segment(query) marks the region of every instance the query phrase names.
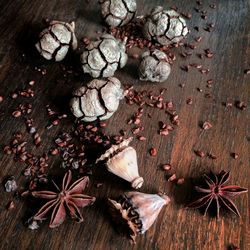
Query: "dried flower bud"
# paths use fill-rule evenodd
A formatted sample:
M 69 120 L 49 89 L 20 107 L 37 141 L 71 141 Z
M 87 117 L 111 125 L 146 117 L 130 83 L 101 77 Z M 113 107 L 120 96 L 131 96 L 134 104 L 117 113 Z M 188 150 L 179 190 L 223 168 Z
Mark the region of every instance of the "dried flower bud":
M 60 61 L 64 59 L 70 47 L 74 50 L 77 48 L 77 40 L 74 32 L 75 28 L 75 23 L 73 22 L 69 23 L 57 21 L 51 21 L 50 26 L 42 31 L 39 36 L 39 40 L 36 44 L 35 46 L 40 54 L 46 59 L 49 60 L 53 59 L 56 61 Z
M 123 98 L 123 91 L 121 87 L 121 82 L 117 78 L 111 77 L 104 80 L 95 79 L 88 83 L 87 86 L 80 87 L 80 88 L 73 92 L 73 97 L 70 102 L 71 111 L 77 118 L 81 118 L 84 121 L 88 122 L 96 120 L 96 119 L 105 120 L 111 117 L 116 110 L 117 110 L 119 105 L 119 101 Z
M 155 41 L 162 45 L 167 45 L 180 42 L 188 33 L 188 29 L 186 25 L 186 21 L 180 16 L 180 14 L 173 10 L 164 10 L 162 6 L 157 6 L 152 10 L 150 15 L 148 16 L 145 24 L 143 28 L 143 32 L 146 39 Z
M 132 20 L 134 18 L 137 8 L 136 0 L 100 0 L 99 2 L 101 5 L 101 12 L 102 16 L 105 21 L 109 26 L 114 27 L 122 26 L 126 24 Z
M 165 81 L 168 77 L 170 73 L 171 69 L 167 55 L 163 52 L 156 49 L 153 51 L 147 51 L 142 54 L 142 60 L 139 67 L 139 72 L 140 80 L 145 81 L 157 82 L 161 82 Z
M 131 183 L 131 186 L 136 189 L 140 188 L 142 185 L 144 181 L 142 177 L 140 177 L 138 172 L 137 155 L 136 150 L 132 147 L 127 145 L 132 141 L 132 137 L 126 140 L 125 140 L 118 145 L 114 145 L 101 156 L 96 162 L 97 163 L 100 161 L 105 161 L 108 171 L 109 171 L 123 179 Z
M 161 210 L 163 206 L 167 205 L 170 201 L 170 199 L 167 195 L 159 194 L 160 195 L 152 194 L 148 194 L 137 192 L 128 192 L 123 195 L 117 201 L 109 199 L 109 205 L 111 214 L 114 221 L 118 225 L 123 227 L 124 232 L 127 233 L 134 242 L 135 243 L 136 236 L 139 234 L 143 234 L 149 229 L 156 219 Z
M 86 50 L 82 53 L 81 58 L 82 65 L 84 73 L 89 73 L 92 77 L 96 78 L 101 77 L 108 77 L 113 76 L 116 70 L 125 66 L 128 57 L 125 51 L 125 47 L 126 39 L 123 43 L 115 39 L 112 35 L 105 34 L 99 39 L 101 40 L 91 42 L 86 48 Z

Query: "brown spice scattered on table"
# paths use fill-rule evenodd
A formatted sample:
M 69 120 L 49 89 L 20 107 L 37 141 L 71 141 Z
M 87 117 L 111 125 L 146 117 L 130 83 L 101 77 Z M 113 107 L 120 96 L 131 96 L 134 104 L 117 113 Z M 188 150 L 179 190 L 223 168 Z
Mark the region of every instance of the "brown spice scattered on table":
M 157 149 L 155 148 L 151 148 L 150 151 L 150 155 L 154 157 L 157 155 Z
M 205 155 L 206 154 L 202 151 L 198 150 L 194 150 L 195 154 L 200 157 L 203 158 Z
M 207 130 L 211 129 L 212 128 L 212 124 L 210 122 L 206 121 L 202 124 L 202 129 Z
M 161 168 L 165 171 L 168 171 L 173 167 L 169 164 L 164 164 L 164 166 L 163 164 Z

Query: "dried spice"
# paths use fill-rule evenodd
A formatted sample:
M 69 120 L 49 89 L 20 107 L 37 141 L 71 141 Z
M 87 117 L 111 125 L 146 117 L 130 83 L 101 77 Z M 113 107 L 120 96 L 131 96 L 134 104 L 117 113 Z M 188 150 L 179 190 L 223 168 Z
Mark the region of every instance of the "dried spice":
M 84 121 L 88 122 L 96 120 L 96 119 L 105 120 L 111 117 L 118 108 L 119 102 L 123 97 L 123 92 L 120 81 L 116 78 L 112 77 L 108 77 L 110 78 L 103 80 L 95 79 L 90 82 L 85 86 L 81 87 L 73 92 L 73 97 L 70 102 L 70 107 L 73 114 L 78 118 Z
M 229 210 L 240 217 L 240 214 L 237 208 L 231 199 L 237 196 L 248 191 L 247 189 L 239 186 L 233 185 L 226 185 L 230 178 L 230 172 L 222 171 L 218 174 L 211 173 L 210 175 L 203 174 L 203 186 L 195 186 L 195 190 L 199 195 L 198 199 L 191 203 L 186 207 L 191 208 L 200 208 L 204 207 L 205 209 L 204 216 L 212 205 L 216 205 L 216 212 L 218 219 L 219 217 L 220 208 L 223 207 Z
M 11 177 L 7 179 L 4 185 L 6 193 L 7 192 L 12 192 L 17 190 L 17 184 L 13 176 L 11 176 Z
M 117 145 L 113 145 L 98 159 L 97 159 L 96 163 L 100 162 L 101 161 L 105 161 L 108 171 L 131 183 L 131 186 L 136 189 L 140 188 L 143 184 L 144 180 L 140 175 L 139 177 L 137 159 L 137 154 L 135 149 L 129 145 L 133 138 L 132 137 L 128 139 L 123 141 L 119 144 Z
M 141 62 L 139 66 L 139 74 L 140 80 L 145 81 L 157 82 L 161 82 L 165 81 L 168 77 L 171 71 L 171 67 L 169 61 L 170 61 L 167 55 L 163 52 L 155 49 L 156 50 L 151 51 L 147 51 L 142 54 L 142 58 Z
M 149 152 L 151 156 L 155 157 L 156 155 L 157 157 L 157 149 L 155 148 L 151 148 Z
M 167 180 L 168 182 L 172 182 L 176 180 L 177 179 L 176 174 L 173 174 L 169 176 Z
M 171 199 L 166 195 L 162 194 L 148 194 L 137 192 L 127 192 L 120 196 L 120 198 L 116 201 L 109 198 L 109 206 L 111 215 L 114 221 L 124 232 L 128 236 L 132 239 L 135 244 L 137 234 L 144 234 L 151 226 L 154 222 L 158 216 L 163 206 L 168 205 Z
M 15 209 L 15 205 L 14 201 L 10 201 L 7 205 L 6 208 L 7 210 L 11 210 Z
M 122 26 L 126 24 L 132 20 L 134 18 L 137 8 L 136 0 L 98 0 L 101 5 L 101 12 L 102 16 L 105 21 L 109 26 L 114 27 Z
M 84 73 L 89 73 L 93 78 L 104 77 L 109 77 L 114 75 L 115 71 L 119 68 L 123 68 L 127 62 L 128 57 L 125 51 L 126 38 L 123 43 L 119 41 L 112 36 L 113 35 L 105 34 L 100 37 L 99 40 L 91 42 L 86 48 L 86 50 L 82 53 L 81 58 L 82 66 Z
M 235 107 L 241 110 L 245 110 L 247 108 L 247 104 L 245 102 L 241 101 L 236 101 L 235 103 Z
M 80 207 L 84 207 L 90 205 L 92 205 L 95 201 L 95 197 L 88 196 L 83 194 L 83 192 L 89 181 L 88 177 L 83 177 L 79 179 L 70 185 L 72 178 L 72 174 L 69 170 L 65 175 L 63 179 L 62 186 L 62 190 L 53 182 L 58 192 L 48 191 L 33 191 L 32 194 L 35 197 L 49 200 L 34 216 L 34 220 L 39 220 L 37 221 L 43 220 L 47 217 L 48 213 L 52 211 L 51 219 L 48 227 L 53 228 L 60 226 L 64 221 L 66 217 L 66 211 L 69 211 L 71 218 L 76 220 L 78 222 L 82 222 L 83 218 L 79 209 Z
M 239 156 L 237 153 L 233 152 L 230 154 L 234 159 L 237 159 Z
M 246 69 L 245 68 L 244 73 L 248 75 L 249 73 L 250 75 L 250 69 Z
M 212 128 L 212 124 L 210 122 L 206 121 L 202 124 L 202 129 L 207 130 L 211 129 Z
M 160 167 L 165 171 L 168 171 L 173 167 L 169 164 L 164 164 Z
M 194 150 L 195 154 L 200 157 L 202 158 L 205 157 L 205 153 L 203 151 L 199 150 Z
M 160 6 L 156 6 L 151 12 L 149 16 L 147 16 L 145 24 L 143 28 L 144 37 L 151 41 L 155 41 L 162 45 L 167 45 L 180 42 L 184 38 L 185 38 L 188 33 L 188 29 L 186 23 L 186 21 L 182 18 L 180 14 L 173 10 L 165 10 Z
M 75 30 L 75 23 L 73 22 L 69 23 L 57 21 L 52 21 L 49 23 L 49 27 L 45 29 L 40 33 L 39 37 L 39 41 L 35 45 L 38 51 L 45 59 L 49 60 L 54 59 L 55 61 L 59 61 L 63 60 L 68 52 L 69 48 L 72 48 L 74 51 L 77 47 L 77 40 L 74 32 Z

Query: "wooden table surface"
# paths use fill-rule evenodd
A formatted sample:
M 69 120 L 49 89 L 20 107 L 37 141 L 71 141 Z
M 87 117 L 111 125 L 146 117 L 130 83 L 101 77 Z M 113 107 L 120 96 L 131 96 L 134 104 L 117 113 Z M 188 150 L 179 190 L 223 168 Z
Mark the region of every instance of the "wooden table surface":
M 123 192 L 129 190 L 129 185 L 124 181 L 102 169 L 95 170 L 94 165 L 90 184 L 85 193 L 97 197 L 97 202 L 91 207 L 82 209 L 85 221 L 79 225 L 68 219 L 58 228 L 52 230 L 48 228 L 48 221 L 42 224 L 38 230 L 30 231 L 24 224 L 27 217 L 37 211 L 37 201 L 31 202 L 29 197 L 18 199 L 13 197 L 13 193 L 5 193 L 3 184 L 6 176 L 13 175 L 17 182 L 19 191 L 24 190 L 28 181 L 23 175 L 25 164 L 14 161 L 12 156 L 0 152 L 0 236 L 0 249 L 145 249 L 228 249 L 232 246 L 237 246 L 241 249 L 250 249 L 249 212 L 249 193 L 238 197 L 235 201 L 242 217 L 238 218 L 232 214 L 225 214 L 218 220 L 211 216 L 203 216 L 198 210 L 184 210 L 185 200 L 190 194 L 189 184 L 191 179 L 211 170 L 218 172 L 223 169 L 231 171 L 231 183 L 249 188 L 250 167 L 249 162 L 249 145 L 250 131 L 249 108 L 241 110 L 233 105 L 237 101 L 243 101 L 249 106 L 250 92 L 250 75 L 244 74 L 244 70 L 250 67 L 250 0 L 237 0 L 204 1 L 200 8 L 207 11 L 207 19 L 202 19 L 201 14 L 194 10 L 198 6 L 196 1 L 175 0 L 163 1 L 138 0 L 138 16 L 149 12 L 154 5 L 162 5 L 168 7 L 175 5 L 183 12 L 192 13 L 192 19 L 187 21 L 190 29 L 188 41 L 194 44 L 194 38 L 202 36 L 202 40 L 188 58 L 182 58 L 180 54 L 185 48 L 176 48 L 172 51 L 176 56 L 170 76 L 166 82 L 159 84 L 140 82 L 137 76 L 137 66 L 139 61 L 130 58 L 127 66 L 114 74 L 122 83 L 133 85 L 136 91 L 151 90 L 158 95 L 161 88 L 168 88 L 163 95 L 165 100 L 172 101 L 179 116 L 180 124 L 167 136 L 160 136 L 158 132 L 160 121 L 169 123 L 169 118 L 163 110 L 146 107 L 142 121 L 145 128 L 141 134 L 148 139 L 142 142 L 136 139 L 131 143 L 137 149 L 139 170 L 145 181 L 141 191 L 149 193 L 166 192 L 171 198 L 171 204 L 163 209 L 154 225 L 144 235 L 137 237 L 137 245 L 131 245 L 130 241 L 120 235 L 110 221 L 106 211 L 106 197 L 116 197 Z M 4 99 L 0 106 L 0 142 L 1 148 L 9 144 L 14 133 L 18 131 L 23 133 L 28 142 L 27 146 L 33 154 L 38 155 L 49 150 L 54 145 L 54 140 L 59 133 L 71 130 L 74 120 L 69 111 L 68 102 L 72 90 L 90 80 L 90 77 L 82 74 L 62 74 L 62 65 L 79 67 L 75 61 L 56 63 L 46 61 L 36 54 L 33 46 L 38 33 L 44 27 L 43 18 L 76 22 L 76 32 L 80 45 L 79 54 L 83 47 L 82 37 L 96 38 L 103 27 L 99 12 L 97 1 L 71 0 L 58 1 L 32 0 L 0 1 L 0 94 Z M 135 105 L 128 106 L 123 100 L 118 110 L 108 122 L 105 130 L 109 135 L 118 134 L 121 129 L 128 131 L 128 137 L 133 126 L 127 125 L 127 121 L 139 107 Z M 61 121 L 59 125 L 49 130 L 45 129 L 49 119 L 45 107 L 48 103 L 56 112 L 68 114 L 68 118 Z M 43 141 L 39 148 L 35 147 L 30 136 L 26 131 L 25 120 L 28 117 L 32 118 Z M 13 99 L 9 96 L 16 90 L 26 88 L 31 80 L 35 81 L 34 89 L 36 97 L 30 98 L 20 97 Z M 186 179 L 182 186 L 167 181 L 167 174 L 160 170 L 160 165 L 169 162 L 176 177 Z M 18 105 L 29 101 L 33 106 L 31 114 L 16 118 L 10 116 Z M 60 156 L 49 156 L 49 174 L 62 173 L 66 171 L 60 167 Z M 196 69 L 190 69 L 188 73 L 179 68 L 190 63 L 202 64 L 211 70 L 208 74 L 202 74 Z M 198 157 L 193 150 L 199 150 L 217 155 L 217 159 L 213 160 L 208 157 Z M 196 55 L 209 48 L 214 54 L 213 58 L 200 58 Z M 202 130 L 200 126 L 204 121 L 208 121 L 214 126 L 208 130 Z M 215 23 L 214 30 L 210 33 L 203 29 L 209 23 Z M 157 157 L 151 157 L 148 150 L 154 146 L 158 152 Z M 7 211 L 6 206 L 13 199 L 16 208 Z M 208 79 L 214 79 L 211 88 L 206 87 Z M 216 10 L 208 6 L 214 2 L 217 6 Z M 192 105 L 187 105 L 187 98 L 192 98 Z M 46 74 L 41 74 L 37 69 L 46 70 Z M 232 153 L 237 153 L 238 159 L 232 158 Z M 96 188 L 96 183 L 103 183 L 101 187 Z M 193 28 L 199 26 L 199 32 Z M 229 103 L 228 108 L 222 103 Z M 148 117 L 149 112 L 153 118 Z

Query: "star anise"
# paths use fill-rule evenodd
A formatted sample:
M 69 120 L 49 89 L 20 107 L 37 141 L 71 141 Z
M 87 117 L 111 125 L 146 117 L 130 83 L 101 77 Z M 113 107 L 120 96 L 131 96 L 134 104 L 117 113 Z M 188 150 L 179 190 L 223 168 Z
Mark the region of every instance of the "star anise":
M 198 208 L 205 207 L 205 216 L 209 208 L 213 204 L 217 205 L 216 206 L 217 217 L 219 218 L 220 207 L 222 206 L 228 209 L 232 212 L 239 216 L 241 216 L 236 206 L 231 199 L 232 198 L 248 191 L 247 189 L 239 186 L 233 185 L 224 185 L 229 181 L 230 177 L 230 172 L 221 171 L 218 175 L 212 173 L 208 176 L 209 175 L 204 174 L 203 179 L 205 185 L 201 187 L 199 186 L 195 186 L 195 190 L 200 194 L 199 198 L 187 206 L 189 208 Z
M 72 174 L 70 170 L 64 175 L 62 186 L 62 190 L 60 190 L 58 186 L 53 182 L 58 192 L 48 191 L 36 191 L 32 192 L 32 195 L 37 198 L 41 198 L 50 200 L 34 215 L 34 220 L 41 220 L 45 219 L 50 211 L 52 210 L 51 220 L 50 221 L 49 228 L 54 228 L 58 226 L 63 223 L 66 217 L 66 211 L 70 213 L 71 218 L 76 219 L 77 222 L 82 222 L 83 218 L 80 212 L 79 208 L 82 207 L 93 204 L 95 200 L 95 197 L 88 196 L 83 194 L 83 190 L 84 190 L 90 179 L 86 176 L 79 179 L 70 185 L 72 178 Z

